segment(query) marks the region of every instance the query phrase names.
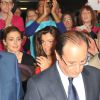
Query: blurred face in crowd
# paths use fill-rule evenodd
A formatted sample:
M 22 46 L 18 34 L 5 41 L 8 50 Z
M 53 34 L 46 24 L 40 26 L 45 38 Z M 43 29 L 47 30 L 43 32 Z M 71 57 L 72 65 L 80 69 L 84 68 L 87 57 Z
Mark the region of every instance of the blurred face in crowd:
M 34 22 L 38 17 L 38 15 L 35 11 L 31 10 L 29 12 L 28 10 L 27 17 L 27 21 L 33 20 Z
M 38 9 L 39 16 L 40 14 L 41 16 L 44 12 L 44 8 L 45 0 L 39 0 Z M 49 13 L 50 11 L 50 9 L 48 3 L 46 5 L 46 9 L 47 9 Z
M 11 32 L 10 31 L 7 35 L 6 40 L 4 40 L 4 44 L 6 47 L 8 52 L 10 52 L 15 53 L 19 51 L 21 46 L 21 36 L 19 32 L 15 31 Z
M 12 0 L 1 0 L 1 4 L 0 7 L 1 5 L 1 10 L 3 13 L 7 13 L 12 10 L 12 9 L 14 5 Z
M 17 8 L 15 12 L 13 13 L 16 14 L 14 15 L 21 16 L 21 12 L 20 8 Z
M 84 23 L 91 23 L 92 17 L 92 15 L 90 11 L 86 9 L 83 9 L 82 14 L 81 12 L 81 17 L 84 25 Z
M 57 59 L 61 69 L 64 74 L 70 77 L 76 77 L 77 76 L 82 72 L 84 64 L 86 63 L 87 57 L 87 44 L 82 41 L 80 41 L 81 45 L 73 44 L 75 43 L 69 42 L 65 43 L 64 47 L 63 48 L 63 53 L 61 57 L 56 53 Z
M 44 5 L 45 1 L 44 0 L 40 0 L 38 6 L 38 11 L 41 15 L 43 13 Z
M 67 29 L 67 30 L 72 29 L 73 25 L 73 22 L 71 16 L 69 14 L 65 14 L 67 15 L 64 15 L 63 22 L 65 26 Z
M 45 34 L 43 34 L 41 38 L 42 42 L 41 40 L 42 44 L 42 46 L 44 51 L 47 56 L 51 56 L 52 52 L 54 52 L 55 42 L 55 38 L 49 33 Z

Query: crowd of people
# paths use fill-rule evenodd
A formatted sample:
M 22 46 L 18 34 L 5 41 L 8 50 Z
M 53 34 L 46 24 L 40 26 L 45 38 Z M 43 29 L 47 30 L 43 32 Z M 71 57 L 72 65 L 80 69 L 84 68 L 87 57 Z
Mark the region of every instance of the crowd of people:
M 10 87 L 13 87 L 11 93 L 5 92 L 1 89 L 0 92 L 0 96 L 1 100 L 68 100 L 74 100 L 70 99 L 69 90 L 69 84 L 70 86 L 69 77 L 74 79 L 72 79 L 75 86 L 78 96 L 78 100 L 100 100 L 100 70 L 99 72 L 100 66 L 100 24 L 97 19 L 97 12 L 92 9 L 90 5 L 83 5 L 79 12 L 79 16 L 75 16 L 75 12 L 74 14 L 69 11 L 63 12 L 61 11 L 60 4 L 55 0 L 50 1 L 46 0 L 38 0 L 37 10 L 32 8 L 27 10 L 25 22 L 21 16 L 21 11 L 19 7 L 13 13 L 12 11 L 15 1 L 13 0 L 0 0 L 0 57 L 1 67 L 4 65 L 9 67 L 4 69 L 10 72 L 3 77 L 6 79 L 11 79 L 11 83 L 7 91 L 9 91 Z M 0 79 L 3 74 L 3 69 L 0 68 Z M 7 85 L 10 80 L 6 80 L 8 81 L 3 81 L 5 87 Z M 5 93 L 5 97 L 1 96 L 2 91 Z M 0 90 L 2 86 L 3 85 L 0 81 Z M 11 70 L 10 66 L 15 68 Z M 1 58 L 4 54 L 4 58 Z M 3 61 L 5 64 L 3 65 Z M 17 72 L 13 71 L 16 70 Z M 10 76 L 15 75 L 12 77 Z M 12 92 L 17 91 L 18 92 Z

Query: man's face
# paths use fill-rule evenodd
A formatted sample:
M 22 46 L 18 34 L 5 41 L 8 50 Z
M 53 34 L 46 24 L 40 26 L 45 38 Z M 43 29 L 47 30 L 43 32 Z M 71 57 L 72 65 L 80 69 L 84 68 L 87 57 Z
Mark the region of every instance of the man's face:
M 42 15 L 44 12 L 45 9 L 48 13 L 49 14 L 51 10 L 47 2 L 46 3 L 45 5 L 45 0 L 40 0 L 39 3 L 38 7 L 38 11 L 39 15 Z
M 44 5 L 45 1 L 41 0 L 39 1 L 38 10 L 39 14 L 43 14 L 44 10 Z
M 71 29 L 72 29 L 73 25 L 73 23 L 72 19 L 70 15 L 66 14 L 64 17 L 63 22 L 66 28 Z
M 86 63 L 87 57 L 87 47 L 86 43 L 85 43 L 82 41 L 80 41 L 80 45 L 77 45 L 70 42 L 66 44 L 65 45 L 63 48 L 63 52 L 62 57 L 59 57 L 58 61 L 61 69 L 64 74 L 69 77 L 76 77 L 77 76 L 82 72 L 84 64 Z

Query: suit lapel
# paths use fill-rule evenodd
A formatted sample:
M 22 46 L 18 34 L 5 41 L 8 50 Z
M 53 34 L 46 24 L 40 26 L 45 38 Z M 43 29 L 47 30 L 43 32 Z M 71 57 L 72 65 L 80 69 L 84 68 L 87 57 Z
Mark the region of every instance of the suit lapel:
M 52 75 L 50 79 L 50 83 L 53 85 L 50 85 L 51 90 L 55 96 L 56 96 L 57 100 L 68 100 L 67 97 L 67 96 L 64 89 L 63 85 L 61 81 L 59 73 L 56 67 L 56 63 L 52 68 L 51 71 L 52 69 L 51 73 L 52 71 Z M 51 75 L 51 74 L 50 73 L 50 75 Z

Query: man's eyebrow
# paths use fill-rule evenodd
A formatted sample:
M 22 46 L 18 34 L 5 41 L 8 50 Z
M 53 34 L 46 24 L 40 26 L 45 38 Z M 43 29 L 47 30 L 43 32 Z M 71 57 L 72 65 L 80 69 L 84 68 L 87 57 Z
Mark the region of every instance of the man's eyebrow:
M 68 60 L 67 62 L 72 63 L 77 63 L 77 61 L 72 61 Z M 81 62 L 82 62 L 88 59 L 86 58 L 80 61 Z

